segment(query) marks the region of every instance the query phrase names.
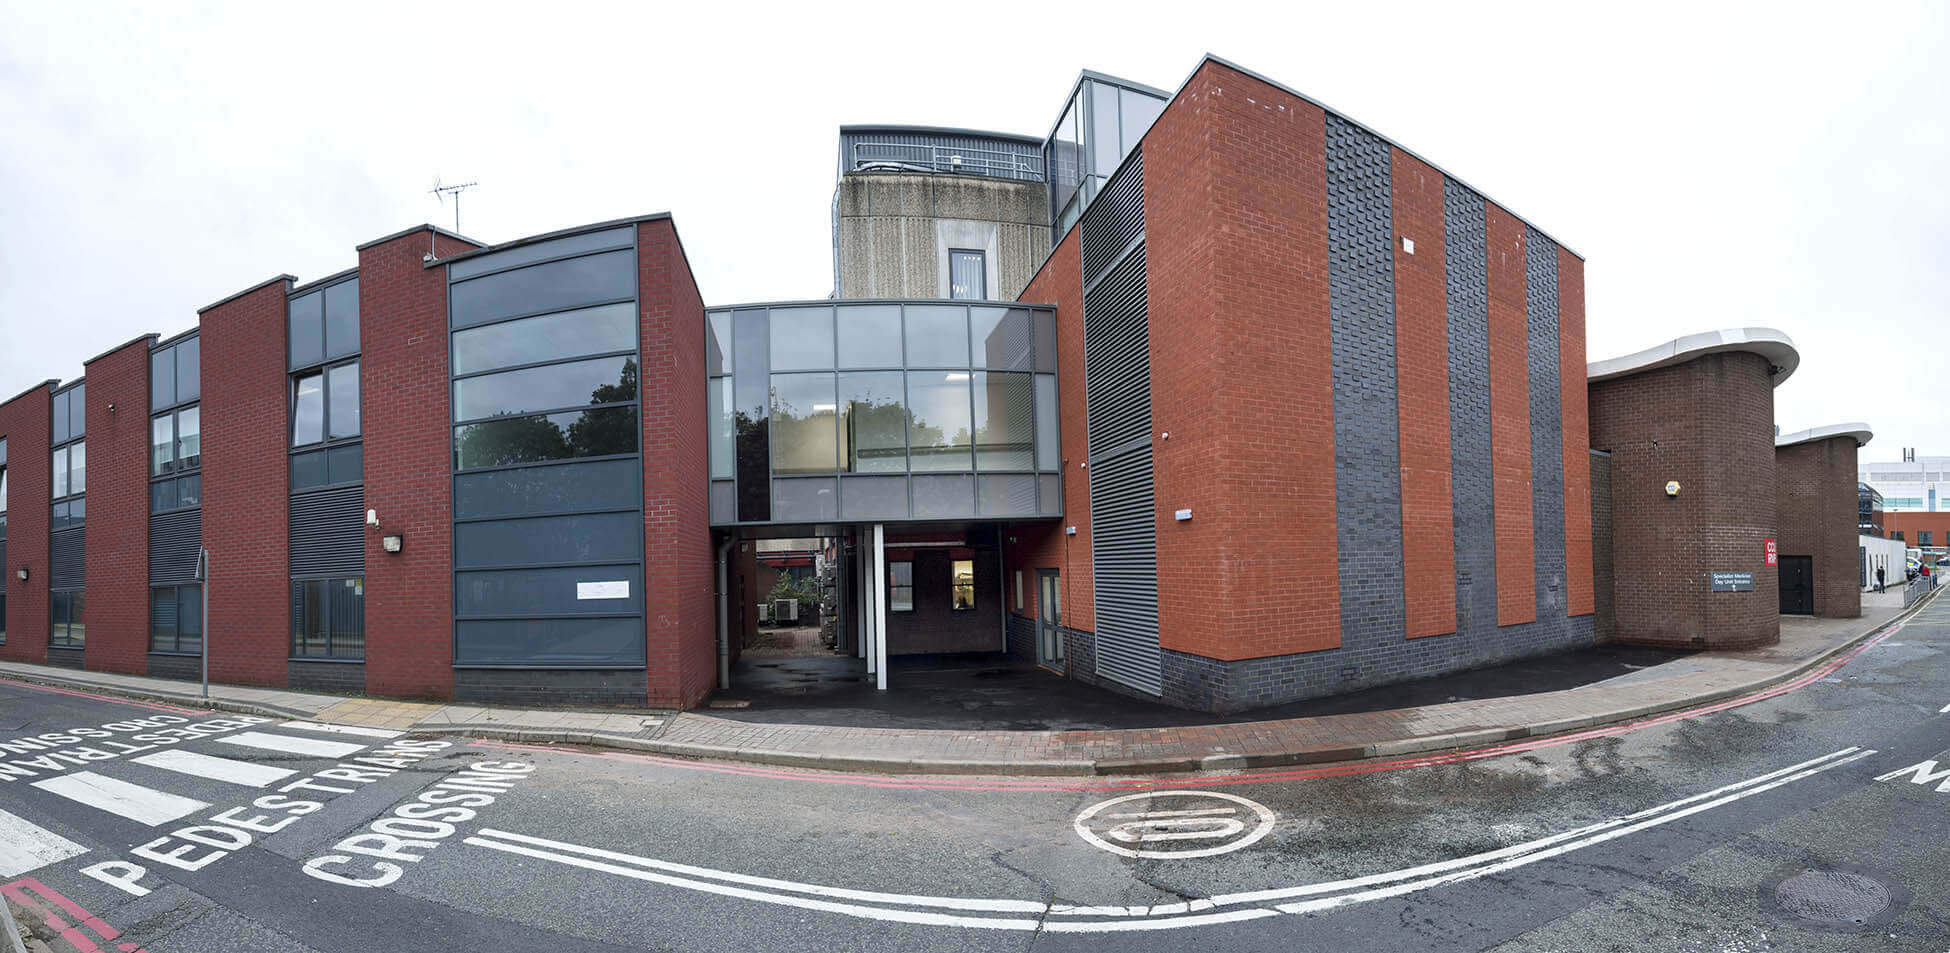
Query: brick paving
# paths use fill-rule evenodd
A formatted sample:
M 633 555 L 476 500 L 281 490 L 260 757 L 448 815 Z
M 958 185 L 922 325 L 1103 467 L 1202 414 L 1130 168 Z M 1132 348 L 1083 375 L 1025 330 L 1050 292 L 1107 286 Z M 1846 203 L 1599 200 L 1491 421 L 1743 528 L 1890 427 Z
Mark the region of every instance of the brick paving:
M 274 716 L 325 720 L 337 723 L 521 741 L 577 743 L 719 760 L 903 773 L 1082 774 L 1166 772 L 1335 761 L 1431 751 L 1574 730 L 1746 694 L 1788 680 L 1884 628 L 1905 611 L 1894 599 L 1865 599 L 1864 615 L 1856 620 L 1784 617 L 1779 644 L 1757 649 L 1701 653 L 1578 688 L 1374 712 L 1196 726 L 1110 730 L 1012 731 L 918 730 L 769 724 L 735 721 L 706 714 L 632 710 L 583 711 L 430 704 L 213 684 L 207 704 L 193 683 L 0 662 L 0 677 Z

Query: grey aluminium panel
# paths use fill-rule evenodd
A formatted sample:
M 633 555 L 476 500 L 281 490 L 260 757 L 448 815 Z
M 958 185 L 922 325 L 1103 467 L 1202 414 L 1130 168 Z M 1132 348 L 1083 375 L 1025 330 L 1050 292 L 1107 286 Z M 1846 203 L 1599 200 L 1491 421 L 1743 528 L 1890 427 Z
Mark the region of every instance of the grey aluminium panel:
M 290 568 L 293 578 L 362 575 L 365 567 L 364 552 L 365 532 L 363 486 L 351 486 L 296 494 L 291 497 L 289 512 L 290 547 Z
M 201 509 L 190 509 L 156 515 L 150 518 L 149 537 L 149 582 L 151 586 L 187 584 L 196 582 L 196 565 L 200 547 Z
M 85 585 L 85 526 L 68 529 L 57 530 L 50 534 L 50 589 L 78 588 Z

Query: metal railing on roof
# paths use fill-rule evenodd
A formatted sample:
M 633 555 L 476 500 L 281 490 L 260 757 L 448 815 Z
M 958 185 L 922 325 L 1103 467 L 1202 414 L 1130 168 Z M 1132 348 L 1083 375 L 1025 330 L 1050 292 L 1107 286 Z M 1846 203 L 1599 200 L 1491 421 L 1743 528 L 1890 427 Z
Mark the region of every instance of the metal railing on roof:
M 861 142 L 853 145 L 850 171 L 889 170 L 967 174 L 1035 182 L 1044 182 L 1044 169 L 1041 157 L 994 150 L 951 148 L 931 145 Z

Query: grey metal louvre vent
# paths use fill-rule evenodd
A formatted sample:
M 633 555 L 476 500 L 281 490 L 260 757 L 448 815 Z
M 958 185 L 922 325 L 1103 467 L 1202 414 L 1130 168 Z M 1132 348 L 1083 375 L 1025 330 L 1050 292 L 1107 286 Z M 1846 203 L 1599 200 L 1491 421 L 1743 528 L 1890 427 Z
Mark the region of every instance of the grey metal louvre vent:
M 1113 197 L 1105 194 L 1080 226 L 1083 248 L 1130 250 L 1121 260 L 1106 261 L 1102 276 L 1085 292 L 1085 386 L 1092 530 L 1094 604 L 1096 608 L 1095 669 L 1097 675 L 1154 695 L 1163 694 L 1158 624 L 1158 576 L 1154 496 L 1147 290 L 1141 215 L 1095 214 Z M 1132 185 L 1129 192 L 1133 202 L 1141 202 L 1141 190 Z M 1135 173 L 1126 182 L 1140 181 Z
M 1088 428 L 1088 453 L 1091 460 L 1120 451 L 1136 441 L 1149 446 L 1151 412 L 1145 264 L 1145 250 L 1141 245 L 1100 282 L 1085 298 L 1086 411 Z
M 0 537 L 0 569 L 10 565 L 6 558 L 7 549 L 5 539 Z M 0 572 L 0 596 L 4 596 L 7 591 L 7 578 L 13 574 L 10 572 Z
M 196 565 L 201 535 L 201 509 L 193 509 L 151 517 L 149 539 L 149 581 L 151 585 L 169 585 L 195 583 L 196 579 Z
M 1133 154 L 1127 163 L 1106 184 L 1102 193 L 1086 212 L 1080 238 L 1083 282 L 1088 285 L 1115 263 L 1121 253 L 1144 234 L 1142 160 L 1141 154 Z
M 50 589 L 82 588 L 85 584 L 85 527 L 55 531 L 50 536 Z
M 364 571 L 364 540 L 363 487 L 353 486 L 291 496 L 290 504 L 290 573 L 295 577 L 359 575 Z

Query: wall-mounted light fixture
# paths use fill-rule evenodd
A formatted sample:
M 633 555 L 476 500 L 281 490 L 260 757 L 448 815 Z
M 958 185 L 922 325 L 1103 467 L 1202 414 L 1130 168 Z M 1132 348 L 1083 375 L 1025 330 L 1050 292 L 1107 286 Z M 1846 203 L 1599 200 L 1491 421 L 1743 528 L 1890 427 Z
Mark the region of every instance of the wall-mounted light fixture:
M 1679 494 L 1681 489 L 1681 485 L 1677 480 L 1667 481 L 1664 488 L 1666 495 L 1670 498 L 1676 498 Z
M 107 409 L 110 413 L 114 413 L 116 410 L 116 403 L 111 401 L 107 405 Z
M 400 553 L 403 549 L 403 534 L 384 534 L 382 537 L 382 547 L 385 552 L 390 553 Z
M 22 566 L 17 569 L 16 574 L 17 578 L 22 581 L 28 580 L 30 575 L 30 571 L 28 567 Z

